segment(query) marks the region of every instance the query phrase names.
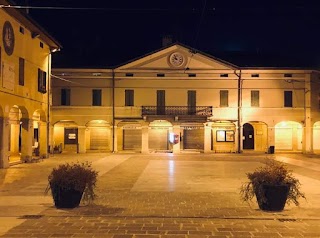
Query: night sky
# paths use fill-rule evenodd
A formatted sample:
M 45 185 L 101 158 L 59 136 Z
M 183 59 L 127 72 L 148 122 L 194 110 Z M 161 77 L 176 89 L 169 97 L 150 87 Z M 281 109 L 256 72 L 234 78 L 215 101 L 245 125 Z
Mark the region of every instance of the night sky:
M 30 9 L 29 14 L 57 40 L 64 46 L 61 52 L 55 53 L 53 59 L 53 67 L 107 67 L 114 66 L 159 49 L 162 47 L 162 37 L 171 34 L 174 40 L 209 54 L 229 60 L 230 56 L 234 62 L 247 66 L 254 65 L 254 60 L 258 55 L 263 65 L 272 66 L 284 65 L 320 67 L 320 1 L 294 0 L 262 1 L 254 0 L 239 1 L 191 0 L 150 0 L 146 1 L 120 0 L 93 0 L 89 1 L 75 0 L 28 0 L 29 6 L 58 7 L 74 8 L 57 10 L 47 9 Z M 25 5 L 27 0 L 15 0 L 16 4 Z M 257 60 L 255 65 L 259 65 Z

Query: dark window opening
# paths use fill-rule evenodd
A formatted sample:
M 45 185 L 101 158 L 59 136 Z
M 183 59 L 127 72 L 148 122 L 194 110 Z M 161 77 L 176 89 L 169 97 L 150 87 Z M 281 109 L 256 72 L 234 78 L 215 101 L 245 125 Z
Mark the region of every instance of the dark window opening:
M 44 46 L 42 42 L 40 42 L 40 47 L 43 48 Z
M 284 74 L 284 77 L 292 77 L 292 74 Z
M 101 89 L 93 89 L 92 92 L 92 105 L 95 106 L 101 106 L 102 104 L 102 93 Z
M 24 86 L 24 82 L 25 66 L 25 60 L 23 58 L 19 58 L 19 85 Z
M 134 90 L 125 90 L 125 106 L 134 106 Z
M 165 74 L 160 73 L 156 75 L 158 76 L 156 77 L 165 77 Z
M 132 73 L 126 73 L 126 75 L 124 76 L 129 77 L 133 77 L 135 75 Z
M 41 70 L 42 69 L 38 69 L 38 91 L 44 94 L 45 93 L 47 92 L 46 87 L 46 74 L 47 74 L 46 72 Z
M 284 91 L 284 107 L 291 107 L 293 106 L 292 99 L 292 91 Z
M 196 74 L 188 74 L 188 77 L 196 77 Z
M 259 74 L 251 74 L 251 77 L 259 77 Z
M 70 94 L 71 90 L 69 89 L 61 89 L 61 105 L 68 106 L 70 105 Z
M 20 33 L 24 34 L 24 28 L 20 26 L 19 30 L 20 32 Z
M 228 74 L 220 74 L 220 77 L 228 77 Z

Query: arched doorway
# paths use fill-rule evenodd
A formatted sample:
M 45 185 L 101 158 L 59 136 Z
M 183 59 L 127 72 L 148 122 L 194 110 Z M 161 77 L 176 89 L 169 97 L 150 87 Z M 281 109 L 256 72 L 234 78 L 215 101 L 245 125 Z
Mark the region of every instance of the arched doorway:
M 87 129 L 89 129 L 87 136 L 89 144 L 87 149 L 90 150 L 110 151 L 111 142 L 110 140 L 111 136 L 110 123 L 104 120 L 92 120 L 86 124 Z
M 254 149 L 254 127 L 249 123 L 245 123 L 243 126 L 243 149 Z
M 141 151 L 142 143 L 142 128 L 141 124 L 135 121 L 122 121 L 118 123 L 117 127 L 118 129 L 117 133 L 117 137 L 118 147 L 117 145 L 118 150 L 140 151 Z
M 148 142 L 149 146 L 149 150 L 154 151 L 168 151 L 169 149 L 169 139 L 168 141 L 169 130 L 172 130 L 172 124 L 169 122 L 165 120 L 155 120 L 149 124 Z
M 320 121 L 319 121 L 315 123 L 314 122 L 313 131 L 313 150 L 318 153 L 320 152 L 320 138 L 319 140 L 320 136 Z
M 292 121 L 284 121 L 275 125 L 275 149 L 277 150 L 290 151 L 301 151 L 302 149 L 302 126 L 300 123 Z
M 54 130 L 53 134 L 54 142 L 54 150 L 60 149 L 60 150 L 68 152 L 77 152 L 78 148 L 78 125 L 73 121 L 66 120 L 62 120 L 54 124 Z

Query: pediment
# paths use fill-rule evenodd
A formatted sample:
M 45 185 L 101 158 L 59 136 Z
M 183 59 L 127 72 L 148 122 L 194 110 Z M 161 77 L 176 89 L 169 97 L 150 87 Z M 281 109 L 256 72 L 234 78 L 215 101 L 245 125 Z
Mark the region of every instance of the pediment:
M 186 69 L 195 70 L 224 70 L 235 69 L 236 66 L 224 61 L 194 50 L 188 48 L 178 44 L 176 44 L 167 48 L 154 52 L 132 61 L 115 69 L 118 70 L 159 70 L 182 70 Z M 178 53 L 177 58 L 172 54 Z

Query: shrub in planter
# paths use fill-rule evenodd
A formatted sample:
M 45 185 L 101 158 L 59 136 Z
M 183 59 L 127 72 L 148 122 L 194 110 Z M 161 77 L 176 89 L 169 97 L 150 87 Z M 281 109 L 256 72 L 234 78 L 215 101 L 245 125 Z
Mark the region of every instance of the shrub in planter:
M 255 195 L 259 206 L 260 210 L 275 211 L 280 211 L 284 209 L 285 204 L 289 204 L 292 202 L 298 206 L 299 204 L 298 198 L 305 198 L 305 195 L 299 190 L 301 185 L 298 179 L 295 178 L 290 170 L 286 167 L 284 163 L 280 162 L 270 159 L 266 160 L 266 165 L 258 168 L 253 172 L 247 173 L 247 177 L 250 181 L 245 183 L 241 186 L 240 193 L 242 200 L 246 201 L 250 201 Z
M 76 162 L 78 163 L 68 163 L 59 165 L 57 168 L 54 168 L 48 177 L 48 185 L 45 192 L 49 192 L 50 190 L 54 200 L 55 206 L 58 208 L 73 208 L 79 206 L 81 199 L 83 199 L 88 202 L 92 201 L 95 197 L 94 191 L 96 184 L 98 172 L 91 167 L 91 163 L 87 162 L 82 163 Z

